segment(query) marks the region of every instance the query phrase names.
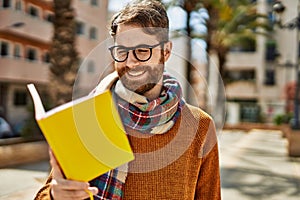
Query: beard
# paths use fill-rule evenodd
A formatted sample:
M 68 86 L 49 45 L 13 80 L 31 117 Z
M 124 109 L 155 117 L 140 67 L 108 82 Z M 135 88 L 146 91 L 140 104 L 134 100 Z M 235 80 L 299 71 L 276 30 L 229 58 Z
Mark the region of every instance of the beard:
M 143 65 L 137 66 L 132 69 L 126 66 L 117 70 L 119 76 L 122 83 L 126 88 L 139 94 L 142 95 L 149 91 L 156 86 L 159 82 L 163 75 L 164 69 L 164 53 L 162 49 L 160 59 L 158 64 L 154 65 Z M 140 71 L 144 71 L 147 73 L 147 77 L 141 80 L 131 79 L 125 74 L 131 71 L 135 72 L 134 71 L 138 72 Z
M 119 70 L 118 69 L 118 74 L 123 85 L 128 89 L 142 95 L 149 91 L 157 85 L 161 79 L 164 69 L 164 65 L 162 64 L 158 64 L 154 66 L 144 65 L 137 66 L 133 69 L 129 69 L 127 66 Z M 147 73 L 145 78 L 139 80 L 133 79 L 127 78 L 129 77 L 125 74 L 131 71 L 144 71 Z

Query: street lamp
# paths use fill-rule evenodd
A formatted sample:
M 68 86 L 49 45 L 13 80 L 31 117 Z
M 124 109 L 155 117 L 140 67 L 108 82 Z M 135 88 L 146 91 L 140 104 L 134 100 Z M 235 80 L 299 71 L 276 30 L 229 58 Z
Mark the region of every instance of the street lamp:
M 285 24 L 282 24 L 281 17 L 282 13 L 285 11 L 285 7 L 282 3 L 281 1 L 276 1 L 273 6 L 273 11 L 275 15 L 275 23 L 282 29 L 287 29 L 291 30 L 296 29 L 297 31 L 297 44 L 299 44 L 299 38 L 300 22 L 300 12 L 298 12 L 298 16 L 293 19 L 289 22 Z M 300 81 L 299 62 L 299 54 L 298 52 L 297 57 L 297 64 L 295 65 L 296 69 L 296 89 L 294 101 L 294 117 L 291 121 L 291 128 L 299 130 L 300 129 L 299 114 L 299 99 Z M 299 52 L 299 45 L 297 47 Z

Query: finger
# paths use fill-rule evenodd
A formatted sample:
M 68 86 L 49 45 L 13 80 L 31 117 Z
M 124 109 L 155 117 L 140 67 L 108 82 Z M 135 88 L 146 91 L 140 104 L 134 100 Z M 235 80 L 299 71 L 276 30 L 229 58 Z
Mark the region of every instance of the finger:
M 96 195 L 98 193 L 98 189 L 95 187 L 89 187 L 88 189 L 84 190 L 59 190 L 61 189 L 56 190 L 52 190 L 51 193 L 55 200 L 56 199 L 65 199 L 63 200 L 70 199 L 86 199 L 90 197 L 90 195 Z
M 80 181 L 70 180 L 65 179 L 61 178 L 56 178 L 58 179 L 52 179 L 51 184 L 54 189 L 59 188 L 57 189 L 64 190 L 84 190 L 88 189 L 89 185 L 89 183 Z
M 49 150 L 50 162 L 51 166 L 53 169 L 53 178 L 55 179 L 60 178 L 64 178 L 64 176 L 58 163 L 52 151 L 53 150 Z
M 75 200 L 83 199 L 87 199 L 91 196 L 85 191 L 87 190 L 55 190 L 57 191 L 52 190 L 52 195 L 55 200 L 61 200 L 59 199 L 65 200 L 69 199 L 72 200 L 77 199 Z
M 88 190 L 94 195 L 98 194 L 98 188 L 96 187 L 88 187 Z

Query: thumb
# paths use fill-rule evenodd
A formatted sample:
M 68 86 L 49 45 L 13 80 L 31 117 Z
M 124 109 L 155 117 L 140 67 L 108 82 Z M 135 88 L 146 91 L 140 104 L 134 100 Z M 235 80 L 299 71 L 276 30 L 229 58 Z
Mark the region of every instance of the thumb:
M 53 176 L 54 180 L 56 178 L 64 178 L 63 172 L 62 171 L 59 165 L 59 164 L 56 159 L 54 153 L 53 155 L 53 151 L 51 149 L 49 150 L 50 162 L 53 172 Z

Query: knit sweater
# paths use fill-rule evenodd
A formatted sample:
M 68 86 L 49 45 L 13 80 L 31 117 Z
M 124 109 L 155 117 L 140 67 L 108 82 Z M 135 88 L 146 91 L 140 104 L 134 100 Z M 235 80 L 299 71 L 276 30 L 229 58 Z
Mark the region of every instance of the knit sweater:
M 219 163 L 217 139 L 214 124 L 211 118 L 204 112 L 200 109 L 187 104 L 183 107 L 181 115 L 172 128 L 167 133 L 159 135 L 145 135 L 131 129 L 126 129 L 132 149 L 135 154 L 135 160 L 129 163 L 129 169 L 124 190 L 124 200 L 131 200 L 191 200 L 195 199 L 200 200 L 221 200 Z M 51 173 L 46 183 L 37 194 L 35 200 L 43 200 L 50 199 L 50 191 Z

